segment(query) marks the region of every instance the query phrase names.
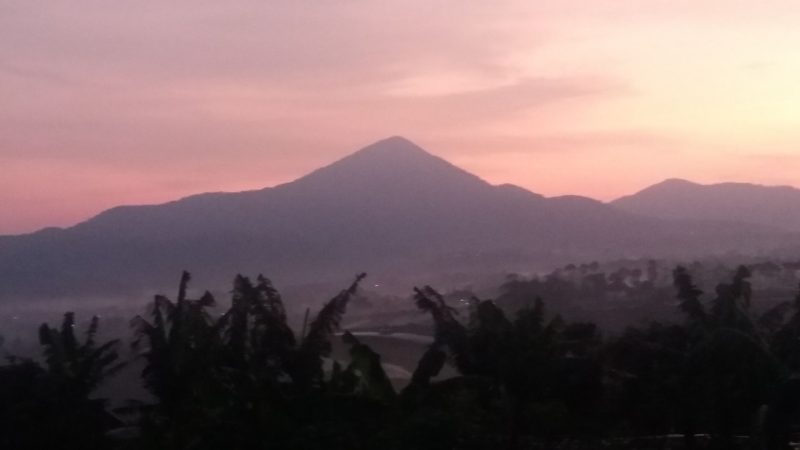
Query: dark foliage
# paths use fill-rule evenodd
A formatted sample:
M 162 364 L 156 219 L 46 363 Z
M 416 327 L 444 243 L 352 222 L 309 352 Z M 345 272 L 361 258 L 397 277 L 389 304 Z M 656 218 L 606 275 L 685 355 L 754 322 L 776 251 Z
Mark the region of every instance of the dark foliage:
M 139 418 L 123 424 L 96 395 L 97 388 L 124 367 L 116 351 L 118 341 L 97 342 L 99 322 L 95 317 L 86 325 L 85 338 L 78 339 L 74 314 L 66 314 L 60 327 L 40 326 L 41 361 L 13 358 L 0 369 L 0 447 L 19 449 L 334 449 L 414 449 L 665 448 L 673 435 L 681 435 L 681 448 L 741 448 L 786 449 L 800 416 L 800 292 L 794 302 L 779 303 L 758 315 L 753 309 L 752 269 L 743 266 L 707 300 L 688 269 L 680 266 L 671 273 L 680 319 L 669 323 L 648 322 L 605 337 L 594 323 L 569 321 L 547 313 L 539 292 L 565 292 L 558 278 L 532 282 L 510 278 L 497 302 L 471 297 L 468 307 L 449 306 L 445 296 L 430 287 L 414 289 L 414 303 L 433 323 L 433 342 L 422 353 L 410 379 L 400 385 L 386 374 L 381 356 L 356 334 L 340 330 L 344 315 L 365 274 L 360 275 L 305 322 L 299 334 L 290 327 L 282 298 L 267 278 L 235 277 L 229 306 L 220 314 L 210 293 L 190 298 L 188 272 L 182 275 L 175 300 L 156 295 L 146 314 L 131 321 L 135 336 L 132 347 L 143 366 L 140 379 L 155 401 L 135 408 Z M 662 295 L 652 282 L 658 275 L 653 263 L 645 271 L 617 271 L 610 276 L 594 277 L 589 266 L 564 268 L 572 273 L 586 272 L 574 293 L 632 291 Z M 348 352 L 345 358 L 333 352 L 337 338 Z
M 107 377 L 112 375 L 123 367 L 123 363 L 118 362 L 117 341 L 111 341 L 100 344 L 96 342 L 99 321 L 97 317 L 92 318 L 82 344 L 75 335 L 75 321 L 73 313 L 66 313 L 60 328 L 52 328 L 44 323 L 39 330 L 40 342 L 43 348 L 44 366 L 32 360 L 11 358 L 8 365 L 0 367 L 0 448 L 17 449 L 109 449 L 110 443 L 105 434 L 109 429 L 121 424 L 106 411 L 104 400 L 89 397 L 95 388 Z

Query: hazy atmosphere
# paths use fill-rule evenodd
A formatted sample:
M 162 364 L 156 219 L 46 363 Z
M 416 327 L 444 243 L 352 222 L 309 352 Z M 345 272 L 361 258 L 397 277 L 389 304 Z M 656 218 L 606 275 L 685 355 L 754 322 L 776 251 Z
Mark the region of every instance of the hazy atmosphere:
M 0 450 L 800 450 L 800 42 L 800 2 L 711 0 L 287 1 L 0 0 Z
M 573 1 L 423 2 L 417 1 L 225 2 L 200 1 L 145 4 L 134 0 L 53 2 L 3 0 L 0 9 L 0 235 L 28 232 L 47 226 L 69 226 L 115 205 L 163 202 L 199 192 L 255 189 L 289 181 L 381 138 L 399 134 L 491 182 L 515 184 L 545 195 L 579 194 L 607 201 L 668 178 L 677 177 L 705 183 L 731 181 L 797 185 L 800 170 L 796 80 L 800 78 L 800 5 L 793 1 Z

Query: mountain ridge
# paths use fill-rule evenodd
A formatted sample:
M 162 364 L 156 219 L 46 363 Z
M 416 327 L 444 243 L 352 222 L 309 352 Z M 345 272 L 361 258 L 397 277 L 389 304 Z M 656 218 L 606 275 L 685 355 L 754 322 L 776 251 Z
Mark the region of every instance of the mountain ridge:
M 539 264 L 591 259 L 674 254 L 684 251 L 700 252 L 753 251 L 786 242 L 786 237 L 762 226 L 663 220 L 628 212 L 586 197 L 570 196 L 547 198 L 514 185 L 493 185 L 402 138 L 394 137 L 373 144 L 291 182 L 272 187 L 237 193 L 201 194 L 162 204 L 116 207 L 70 228 L 0 238 L 0 298 L 94 294 L 171 286 L 175 274 L 186 268 L 217 284 L 226 286 L 232 273 L 263 273 L 289 283 L 309 279 L 340 279 L 362 271 L 385 273 L 473 272 L 529 270 Z
M 702 184 L 680 179 L 669 179 L 648 187 L 636 193 L 616 199 L 608 204 L 628 212 L 665 219 L 725 220 L 766 226 L 800 232 L 800 189 L 786 185 L 771 186 L 751 183 L 733 182 Z

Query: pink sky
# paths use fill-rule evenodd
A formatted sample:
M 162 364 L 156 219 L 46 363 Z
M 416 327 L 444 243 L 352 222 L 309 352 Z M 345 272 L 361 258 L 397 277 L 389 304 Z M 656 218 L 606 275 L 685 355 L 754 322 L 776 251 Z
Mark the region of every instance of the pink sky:
M 162 202 L 198 192 L 253 189 L 288 181 L 386 136 L 401 135 L 494 183 L 511 182 L 546 195 L 577 194 L 608 200 L 673 176 L 701 182 L 735 181 L 800 185 L 800 1 L 669 0 L 450 1 L 181 1 L 161 2 L 81 0 L 66 2 L 0 1 L 0 234 L 28 232 L 45 226 L 68 226 L 117 204 Z

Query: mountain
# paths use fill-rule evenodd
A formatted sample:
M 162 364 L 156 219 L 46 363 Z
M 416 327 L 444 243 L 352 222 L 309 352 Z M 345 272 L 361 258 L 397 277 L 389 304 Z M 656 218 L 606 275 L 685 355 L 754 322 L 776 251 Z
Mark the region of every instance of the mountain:
M 692 219 L 726 221 L 732 221 L 767 226 L 791 231 L 800 232 L 800 189 L 787 186 L 766 186 L 743 183 L 727 183 L 704 185 L 678 179 L 670 179 L 645 189 L 635 194 L 613 201 L 612 205 L 622 210 L 648 216 L 672 219 Z
M 786 243 L 786 236 L 758 226 L 655 219 L 625 212 L 595 200 L 572 196 L 547 198 L 512 185 L 494 186 L 401 138 L 393 136 L 289 183 L 250 192 L 201 194 L 165 204 L 116 207 L 69 229 L 48 229 L 28 235 L 0 237 L 0 298 L 69 298 L 137 295 L 171 286 L 180 270 L 189 269 L 207 285 L 227 287 L 234 273 L 264 273 L 283 284 L 325 280 L 345 280 L 359 271 L 413 278 L 420 274 L 517 270 L 529 270 L 537 264 L 613 257 L 757 250 Z

